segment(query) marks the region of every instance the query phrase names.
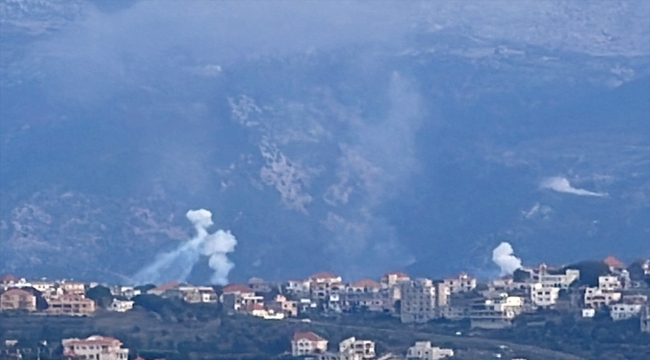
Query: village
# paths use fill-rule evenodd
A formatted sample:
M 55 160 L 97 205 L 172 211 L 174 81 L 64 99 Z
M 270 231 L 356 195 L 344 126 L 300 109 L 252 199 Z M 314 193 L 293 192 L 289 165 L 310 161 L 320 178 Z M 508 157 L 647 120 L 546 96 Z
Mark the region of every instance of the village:
M 198 286 L 177 282 L 141 285 L 113 285 L 69 280 L 27 279 L 5 274 L 0 280 L 0 310 L 4 313 L 25 316 L 93 316 L 98 313 L 122 313 L 131 311 L 149 298 L 171 299 L 189 304 L 213 304 L 229 315 L 244 315 L 272 321 L 292 321 L 309 325 L 314 315 L 331 314 L 382 314 L 396 318 L 405 324 L 421 324 L 442 319 L 453 321 L 469 321 L 471 329 L 503 329 L 511 327 L 519 316 L 552 310 L 583 319 L 607 316 L 613 321 L 638 319 L 638 331 L 650 333 L 650 281 L 650 260 L 638 261 L 628 267 L 610 255 L 602 261 L 585 263 L 582 274 L 579 267 L 553 267 L 542 264 L 532 267 L 521 267 L 512 274 L 482 282 L 465 272 L 445 279 L 413 278 L 402 272 L 389 272 L 377 279 L 362 279 L 346 283 L 340 275 L 327 272 L 318 272 L 304 279 L 294 279 L 278 283 L 252 277 L 247 283 L 234 283 L 223 286 Z M 324 336 L 313 331 L 296 331 L 289 341 L 291 345 L 285 356 L 306 359 L 330 360 L 395 359 L 441 359 L 454 357 L 454 349 L 439 346 L 429 341 L 417 341 L 403 354 L 378 354 L 373 340 L 351 337 L 332 345 Z M 131 353 L 111 334 L 87 334 L 87 338 L 65 338 L 60 345 L 63 359 L 144 359 Z M 20 351 L 14 349 L 17 339 L 4 339 L 3 359 L 20 359 Z

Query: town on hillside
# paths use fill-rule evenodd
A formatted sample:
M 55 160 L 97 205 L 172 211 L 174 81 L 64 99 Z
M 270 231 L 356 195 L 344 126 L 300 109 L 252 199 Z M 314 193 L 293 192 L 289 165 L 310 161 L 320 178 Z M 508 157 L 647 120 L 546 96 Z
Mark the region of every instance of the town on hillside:
M 554 267 L 543 264 L 531 267 L 521 267 L 508 275 L 481 282 L 466 272 L 442 279 L 413 278 L 402 272 L 389 272 L 377 279 L 346 281 L 339 275 L 329 272 L 319 272 L 302 279 L 293 279 L 281 282 L 269 282 L 259 278 L 252 278 L 246 283 L 234 283 L 223 286 L 202 286 L 176 282 L 136 286 L 67 280 L 27 279 L 5 274 L 0 280 L 0 309 L 4 316 L 25 316 L 92 317 L 98 314 L 125 313 L 141 307 L 151 306 L 158 299 L 170 299 L 184 303 L 218 307 L 223 314 L 235 316 L 242 315 L 273 321 L 289 321 L 309 325 L 316 317 L 340 314 L 358 315 L 381 314 L 398 319 L 401 323 L 418 325 L 438 320 L 469 322 L 471 329 L 510 329 L 519 317 L 551 310 L 582 319 L 609 317 L 614 322 L 638 318 L 638 332 L 650 332 L 650 260 L 639 260 L 627 266 L 610 255 L 602 261 L 585 261 L 570 266 Z M 455 350 L 427 341 L 416 341 L 403 353 L 377 353 L 374 340 L 351 337 L 334 344 L 316 331 L 296 331 L 288 341 L 290 348 L 286 348 L 283 356 L 317 360 L 408 359 L 438 359 L 455 357 Z M 123 346 L 122 342 L 112 334 L 86 334 L 86 338 L 63 338 L 57 347 L 60 359 L 144 359 Z M 18 340 L 5 337 L 1 359 L 23 359 Z

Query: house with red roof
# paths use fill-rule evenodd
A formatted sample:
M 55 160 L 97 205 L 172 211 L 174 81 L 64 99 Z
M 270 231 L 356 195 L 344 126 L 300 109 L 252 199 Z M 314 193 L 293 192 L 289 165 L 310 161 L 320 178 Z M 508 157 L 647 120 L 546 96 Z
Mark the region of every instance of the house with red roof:
M 615 257 L 610 255 L 606 257 L 603 261 L 610 269 L 612 272 L 616 272 L 617 273 L 625 269 L 625 264 L 619 260 Z
M 0 311 L 17 310 L 36 311 L 36 302 L 37 300 L 35 295 L 28 291 L 16 288 L 10 289 L 4 292 L 0 295 Z
M 313 332 L 309 331 L 297 331 L 294 335 L 291 341 L 292 347 L 292 356 L 301 356 L 313 354 L 321 354 L 327 352 L 328 341 L 319 335 Z
M 85 339 L 71 338 L 62 340 L 63 353 L 64 359 L 91 359 L 114 360 L 128 360 L 129 349 L 122 348 L 122 342 L 115 338 L 97 335 L 93 335 Z

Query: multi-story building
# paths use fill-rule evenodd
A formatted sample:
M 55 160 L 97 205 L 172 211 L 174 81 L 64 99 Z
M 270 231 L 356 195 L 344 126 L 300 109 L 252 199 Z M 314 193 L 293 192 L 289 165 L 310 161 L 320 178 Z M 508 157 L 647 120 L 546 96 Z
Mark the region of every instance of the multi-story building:
M 64 294 L 73 295 L 84 295 L 86 290 L 86 284 L 82 282 L 63 280 L 57 285 L 63 290 Z
M 310 297 L 310 280 L 308 279 L 297 280 L 293 280 L 289 280 L 285 285 L 285 289 L 286 293 L 298 298 Z
M 362 279 L 348 285 L 342 295 L 342 304 L 344 308 L 349 310 L 358 309 L 366 309 L 369 311 L 381 311 L 385 310 L 388 299 L 388 294 L 387 289 L 383 289 L 381 284 L 371 279 Z
M 266 304 L 266 308 L 270 309 L 278 313 L 282 313 L 286 316 L 291 317 L 298 317 L 298 301 L 288 300 L 284 295 L 278 294 L 272 301 Z
M 322 337 L 315 333 L 307 331 L 309 332 L 296 332 L 293 337 L 291 342 L 292 346 L 292 356 L 301 356 L 313 354 L 326 353 L 327 349 L 328 341 Z
M 37 307 L 36 302 L 37 300 L 35 295 L 28 291 L 21 289 L 10 289 L 6 291 L 0 295 L 0 311 L 16 310 L 31 311 L 36 311 Z
M 327 272 L 319 272 L 310 276 L 310 291 L 313 299 L 322 300 L 331 300 L 332 295 L 338 296 L 342 292 L 344 291 L 344 285 L 340 276 Z
M 190 303 L 216 303 L 218 299 L 216 294 L 213 288 L 208 286 L 182 286 L 177 289 L 180 292 L 180 296 L 185 302 Z
M 426 322 L 436 317 L 435 311 L 437 306 L 436 285 L 430 279 L 421 278 L 413 280 L 405 281 L 400 284 L 401 299 L 400 318 L 403 323 L 419 322 Z
M 500 298 L 488 299 L 472 305 L 469 311 L 469 316 L 472 328 L 502 328 L 512 326 L 512 320 L 523 311 L 524 303 L 524 298 L 517 296 L 510 296 L 504 293 Z
M 395 305 L 398 300 L 401 300 L 401 296 L 400 283 L 405 282 L 410 280 L 409 276 L 402 272 L 394 271 L 384 274 L 381 278 L 380 283 L 386 294 L 385 304 L 384 307 L 384 311 L 388 311 L 396 315 L 396 310 Z
M 588 287 L 585 289 L 584 300 L 584 306 L 587 308 L 597 309 L 603 306 L 606 306 L 612 303 L 620 301 L 622 296 L 620 292 L 604 291 L 597 287 Z
M 58 315 L 65 315 L 80 316 L 93 314 L 96 308 L 95 302 L 93 300 L 86 298 L 82 295 L 59 295 L 61 296 L 54 297 L 48 300 L 48 307 L 45 311 L 49 314 Z
M 375 350 L 375 344 L 373 341 L 365 340 L 359 340 L 354 337 L 352 337 L 339 342 L 339 360 L 361 360 L 374 359 L 376 355 Z
M 606 275 L 598 277 L 598 288 L 603 291 L 619 291 L 623 289 L 622 283 L 619 277 L 614 275 Z
M 62 340 L 63 354 L 64 358 L 76 359 L 109 360 L 124 360 L 128 359 L 129 349 L 122 348 L 122 344 L 118 339 L 96 335 L 84 339 L 72 338 Z
M 457 276 L 444 279 L 444 283 L 452 294 L 466 292 L 470 291 L 476 288 L 477 284 L 477 279 L 463 272 Z
M 610 305 L 610 315 L 613 321 L 624 320 L 629 319 L 635 317 L 640 316 L 643 308 L 644 304 L 640 303 L 629 302 L 627 303 L 619 303 Z
M 255 304 L 263 304 L 263 296 L 257 296 L 249 286 L 244 284 L 229 284 L 222 289 L 221 301 L 223 304 L 225 310 L 236 311 L 244 310 Z
M 534 306 L 539 307 L 551 307 L 555 305 L 559 296 L 560 288 L 556 287 L 545 287 L 540 283 L 536 283 L 531 287 L 530 291 L 531 301 Z
M 389 272 L 385 274 L 381 277 L 380 282 L 384 288 L 389 288 L 394 286 L 398 286 L 402 282 L 410 280 L 409 276 L 402 272 L 396 271 L 392 271 L 394 272 Z
M 437 347 L 433 347 L 430 341 L 417 341 L 415 345 L 409 348 L 406 355 L 406 359 L 409 360 L 421 359 L 422 360 L 436 360 L 454 356 L 454 352 L 452 349 L 448 349 Z
M 542 264 L 537 268 L 523 269 L 530 273 L 530 283 L 541 283 L 543 287 L 555 287 L 563 289 L 567 289 L 570 285 L 570 284 L 579 279 L 580 275 L 580 271 L 576 269 L 565 269 L 563 274 L 557 271 L 551 271 L 546 264 Z

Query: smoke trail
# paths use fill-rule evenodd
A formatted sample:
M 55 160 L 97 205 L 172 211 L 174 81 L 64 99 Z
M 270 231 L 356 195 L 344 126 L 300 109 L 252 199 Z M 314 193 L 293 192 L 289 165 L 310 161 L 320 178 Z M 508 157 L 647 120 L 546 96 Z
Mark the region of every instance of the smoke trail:
M 501 275 L 506 275 L 511 274 L 517 269 L 521 268 L 521 260 L 513 255 L 514 253 L 512 246 L 506 242 L 501 242 L 493 251 L 493 255 L 492 260 L 500 267 L 501 271 Z
M 233 251 L 237 242 L 234 236 L 228 231 L 219 230 L 212 234 L 208 233 L 207 228 L 213 224 L 211 211 L 203 209 L 187 211 L 186 216 L 194 225 L 197 232 L 196 236 L 173 251 L 158 256 L 155 261 L 138 272 L 133 278 L 133 282 L 137 284 L 151 283 L 155 284 L 172 280 L 185 281 L 190 274 L 195 264 L 200 260 L 200 255 L 209 256 L 209 265 L 214 271 L 211 281 L 216 284 L 226 284 L 229 271 L 235 266 L 225 255 Z

